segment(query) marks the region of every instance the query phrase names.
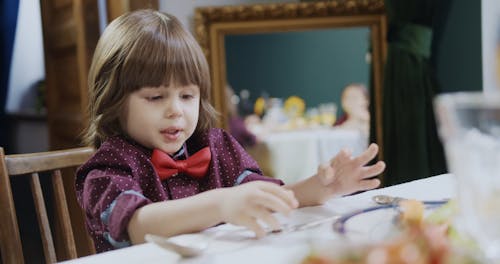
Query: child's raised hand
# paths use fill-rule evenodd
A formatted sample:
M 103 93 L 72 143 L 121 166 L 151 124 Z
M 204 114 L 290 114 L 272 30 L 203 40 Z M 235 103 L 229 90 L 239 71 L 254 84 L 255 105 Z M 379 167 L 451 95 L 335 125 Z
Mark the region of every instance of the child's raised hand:
M 258 222 L 258 220 L 264 223 L 274 230 L 280 228 L 280 222 L 273 216 L 273 212 L 281 213 L 286 215 L 293 209 L 297 208 L 298 202 L 293 192 L 273 183 L 261 181 L 254 181 L 231 188 L 227 188 L 223 189 L 224 194 L 220 206 L 222 217 L 224 221 L 232 224 L 244 226 L 254 231 L 257 237 L 263 237 L 266 233 L 263 228 Z
M 367 190 L 375 188 L 380 185 L 380 180 L 370 178 L 379 174 L 385 169 L 385 164 L 382 160 L 373 165 L 367 166 L 365 165 L 374 158 L 378 152 L 378 146 L 375 144 L 371 144 L 366 151 L 357 157 L 351 157 L 351 152 L 344 150 L 340 151 L 328 164 L 320 166 L 316 175 L 323 186 L 327 188 L 326 192 L 322 192 L 323 197 L 319 197 L 319 201 L 324 201 L 332 195 L 344 195 L 353 193 L 359 191 Z

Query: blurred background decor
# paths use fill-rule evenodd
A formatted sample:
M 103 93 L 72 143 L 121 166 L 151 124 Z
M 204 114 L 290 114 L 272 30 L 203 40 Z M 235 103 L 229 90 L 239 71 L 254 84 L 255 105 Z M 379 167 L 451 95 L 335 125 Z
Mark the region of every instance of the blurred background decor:
M 196 35 L 209 61 L 212 71 L 213 101 L 216 108 L 222 113 L 221 126 L 227 126 L 227 112 L 223 87 L 229 81 L 237 93 L 240 88 L 250 91 L 250 100 L 256 100 L 260 95 L 266 102 L 265 112 L 272 110 L 273 120 L 287 129 L 286 121 L 280 114 L 284 99 L 295 94 L 303 99 L 312 120 L 317 120 L 318 126 L 322 123 L 334 124 L 331 103 L 339 106 L 341 90 L 349 83 L 356 82 L 364 83 L 373 88 L 374 108 L 371 114 L 381 123 L 381 96 L 383 59 L 385 55 L 386 20 L 383 0 L 356 1 L 320 1 L 297 3 L 278 3 L 197 8 L 195 16 L 195 29 Z M 377 143 L 382 141 L 381 129 L 377 129 L 375 135 Z M 262 99 L 259 99 L 257 105 L 262 108 Z

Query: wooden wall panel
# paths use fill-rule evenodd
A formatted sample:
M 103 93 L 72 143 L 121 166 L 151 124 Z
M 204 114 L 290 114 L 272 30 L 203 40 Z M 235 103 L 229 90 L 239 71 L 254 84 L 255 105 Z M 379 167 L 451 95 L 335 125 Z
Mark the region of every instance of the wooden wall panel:
M 73 0 L 41 0 L 41 7 L 44 42 L 46 73 L 46 80 L 47 116 L 49 132 L 50 149 L 58 149 L 74 147 L 80 145 L 80 136 L 85 123 L 84 111 L 87 100 L 87 76 L 90 63 L 99 35 L 97 1 Z M 81 210 L 75 199 L 76 195 L 74 191 L 74 181 L 68 181 L 64 183 L 67 194 L 70 213 L 73 217 L 72 222 L 75 232 L 78 255 L 82 256 L 94 253 L 93 246 L 84 227 L 84 219 L 81 214 Z M 56 240 L 57 247 L 61 246 L 57 238 Z
M 148 8 L 158 10 L 158 0 L 107 0 L 107 10 L 108 22 L 114 19 L 124 13 L 135 10 Z

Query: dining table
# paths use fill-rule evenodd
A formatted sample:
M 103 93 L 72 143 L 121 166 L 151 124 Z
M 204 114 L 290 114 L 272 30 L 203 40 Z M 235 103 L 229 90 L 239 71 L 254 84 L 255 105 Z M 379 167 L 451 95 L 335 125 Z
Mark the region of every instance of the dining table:
M 68 264 L 97 263 L 209 263 L 233 264 L 238 263 L 272 263 L 276 264 L 285 263 L 290 264 L 299 263 L 313 251 L 329 246 L 333 248 L 352 244 L 375 243 L 384 237 L 379 234 L 385 226 L 391 226 L 394 210 L 388 214 L 375 214 L 364 216 L 352 212 L 369 212 L 367 209 L 381 207 L 374 202 L 373 197 L 377 195 L 385 195 L 423 201 L 445 201 L 456 196 L 456 180 L 454 174 L 442 174 L 405 183 L 340 197 L 333 197 L 320 206 L 305 207 L 294 210 L 288 216 L 275 214 L 284 227 L 302 226 L 308 228 L 290 229 L 285 228 L 280 232 L 271 232 L 262 238 L 256 239 L 253 233 L 245 228 L 229 224 L 223 224 L 209 228 L 199 233 L 182 235 L 172 238 L 182 242 L 183 238 L 192 241 L 204 242 L 208 245 L 200 256 L 185 259 L 175 252 L 163 248 L 153 243 L 145 243 L 63 262 Z M 349 224 L 347 233 L 340 233 L 333 228 L 340 218 L 346 220 L 345 215 L 360 216 Z

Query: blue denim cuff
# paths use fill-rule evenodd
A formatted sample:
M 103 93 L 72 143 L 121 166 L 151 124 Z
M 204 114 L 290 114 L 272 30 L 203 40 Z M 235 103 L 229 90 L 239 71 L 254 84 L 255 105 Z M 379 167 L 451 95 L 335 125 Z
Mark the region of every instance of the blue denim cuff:
M 255 173 L 249 170 L 246 170 L 244 171 L 238 176 L 234 185 L 236 186 L 237 185 L 241 184 L 242 181 L 249 175 L 253 173 Z
M 112 238 L 109 233 L 110 232 L 105 232 L 103 235 L 106 240 L 116 249 L 122 248 L 126 247 L 131 246 L 131 242 L 127 240 L 121 241 L 117 241 Z
M 136 191 L 132 190 L 128 190 L 123 192 L 110 204 L 106 210 L 102 212 L 100 216 L 101 220 L 104 225 L 108 226 L 109 222 L 109 218 L 115 206 L 118 199 L 123 195 L 135 195 L 145 199 L 144 195 Z M 126 247 L 131 245 L 130 241 L 124 240 L 126 241 L 118 241 L 114 240 L 110 235 L 109 232 L 105 232 L 103 235 L 106 240 L 114 247 L 117 248 L 121 248 Z

